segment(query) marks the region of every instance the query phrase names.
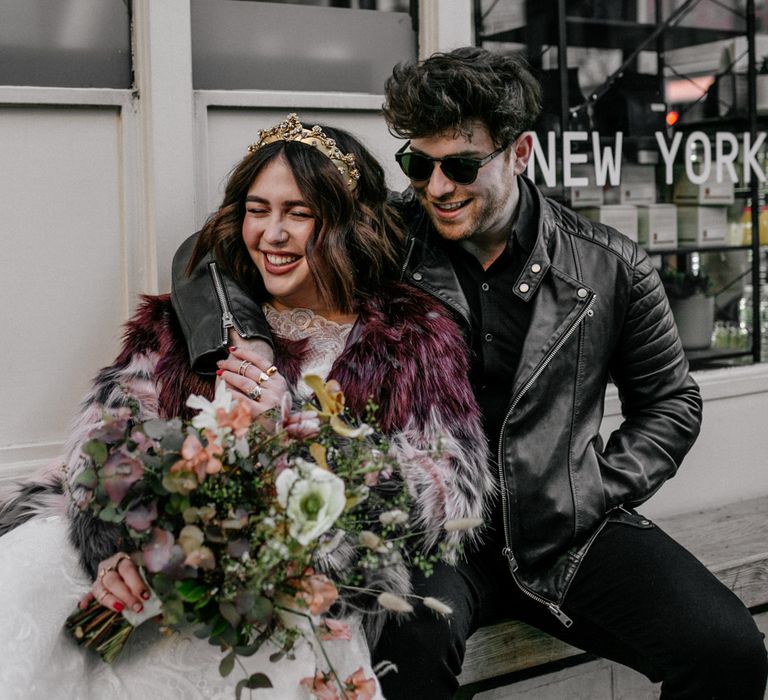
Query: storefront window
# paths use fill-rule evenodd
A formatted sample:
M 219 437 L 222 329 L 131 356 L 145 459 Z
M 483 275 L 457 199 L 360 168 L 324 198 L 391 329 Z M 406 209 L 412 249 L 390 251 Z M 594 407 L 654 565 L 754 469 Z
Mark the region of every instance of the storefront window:
M 0 85 L 74 87 L 130 88 L 132 83 L 131 66 L 131 42 L 130 35 L 131 13 L 129 0 L 0 0 Z
M 744 3 L 736 0 L 694 3 L 677 0 L 584 0 L 562 3 L 551 0 L 474 0 L 476 43 L 492 51 L 521 51 L 539 77 L 543 88 L 542 113 L 535 127 L 535 146 L 528 172 L 545 193 L 588 218 L 612 226 L 646 249 L 662 276 L 687 356 L 695 368 L 768 360 L 768 285 L 765 278 L 768 265 L 768 152 L 768 39 L 763 32 L 765 7 L 763 2 L 747 17 Z M 748 97 L 754 89 L 756 107 Z M 759 75 L 750 74 L 751 61 Z
M 192 0 L 193 85 L 195 89 L 237 90 L 244 89 L 303 91 L 381 93 L 386 79 L 395 63 L 415 59 L 417 54 L 417 36 L 407 2 L 351 0 L 344 2 L 268 2 L 252 0 Z

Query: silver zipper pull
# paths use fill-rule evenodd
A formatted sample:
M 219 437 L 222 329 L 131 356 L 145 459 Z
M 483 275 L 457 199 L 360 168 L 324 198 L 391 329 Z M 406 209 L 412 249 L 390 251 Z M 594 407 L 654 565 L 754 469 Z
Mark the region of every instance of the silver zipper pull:
M 232 313 L 228 311 L 224 311 L 222 314 L 222 322 L 223 328 L 230 328 L 234 327 L 234 322 Z
M 547 607 L 552 614 L 567 628 L 571 627 L 573 623 L 572 619 L 567 616 L 557 605 L 552 604 L 548 604 Z
M 507 559 L 512 572 L 516 572 L 518 568 L 518 565 L 513 552 L 510 547 L 503 547 L 502 552 L 503 556 Z

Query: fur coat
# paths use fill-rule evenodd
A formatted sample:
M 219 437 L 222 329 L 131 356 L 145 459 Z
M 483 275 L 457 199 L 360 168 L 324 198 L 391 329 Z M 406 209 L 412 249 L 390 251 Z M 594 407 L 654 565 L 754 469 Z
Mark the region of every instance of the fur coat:
M 415 530 L 430 530 L 425 545 L 430 547 L 449 538 L 472 546 L 479 531 L 438 534 L 448 519 L 486 517 L 496 484 L 489 466 L 480 415 L 467 378 L 468 366 L 464 341 L 459 330 L 436 301 L 413 288 L 397 284 L 364 305 L 344 349 L 328 375 L 340 382 L 348 407 L 353 414 L 362 414 L 370 398 L 379 406 L 377 421 L 394 446 L 415 506 Z M 79 507 L 88 493 L 76 480 L 90 464 L 90 458 L 81 452 L 82 444 L 107 411 L 126 405 L 129 397 L 139 400 L 141 419 L 191 417 L 185 403 L 191 392 L 212 398 L 215 380 L 191 371 L 183 337 L 168 295 L 144 298 L 133 318 L 127 323 L 122 350 L 116 361 L 100 371 L 83 403 L 66 447 L 64 467 L 50 485 L 30 484 L 0 509 L 0 534 L 40 510 L 39 504 L 54 491 L 65 494 L 71 537 L 85 569 L 94 577 L 100 562 L 124 546 L 120 527 L 99 520 Z M 290 341 L 276 337 L 275 363 L 290 385 L 297 385 L 307 341 Z M 408 572 L 404 565 L 381 572 L 382 580 L 370 582 L 373 587 L 406 595 L 410 589 Z M 355 554 L 351 543 L 342 543 L 328 560 L 319 564 L 329 572 L 346 569 Z M 369 641 L 378 632 L 368 629 Z

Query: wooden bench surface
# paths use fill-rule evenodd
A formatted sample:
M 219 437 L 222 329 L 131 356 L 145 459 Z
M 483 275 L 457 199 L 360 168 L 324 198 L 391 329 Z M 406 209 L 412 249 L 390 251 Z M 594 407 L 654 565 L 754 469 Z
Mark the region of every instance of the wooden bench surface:
M 716 508 L 655 520 L 661 528 L 693 553 L 750 608 L 768 603 L 768 496 Z M 511 621 L 479 629 L 468 641 L 463 669 L 459 679 L 462 686 L 565 659 L 583 653 L 580 649 L 568 645 L 521 622 Z

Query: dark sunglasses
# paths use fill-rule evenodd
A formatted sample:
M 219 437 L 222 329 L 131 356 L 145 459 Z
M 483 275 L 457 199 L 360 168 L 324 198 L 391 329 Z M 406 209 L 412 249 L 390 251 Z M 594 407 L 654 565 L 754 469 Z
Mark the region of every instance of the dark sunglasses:
M 422 154 L 411 152 L 404 152 L 410 144 L 410 140 L 395 154 L 395 158 L 405 175 L 410 179 L 418 181 L 424 181 L 430 179 L 436 163 L 440 163 L 441 170 L 445 176 L 457 184 L 466 185 L 473 183 L 477 177 L 479 169 L 504 151 L 506 147 L 501 147 L 490 154 L 481 159 L 457 156 L 448 156 L 444 158 L 433 158 Z

